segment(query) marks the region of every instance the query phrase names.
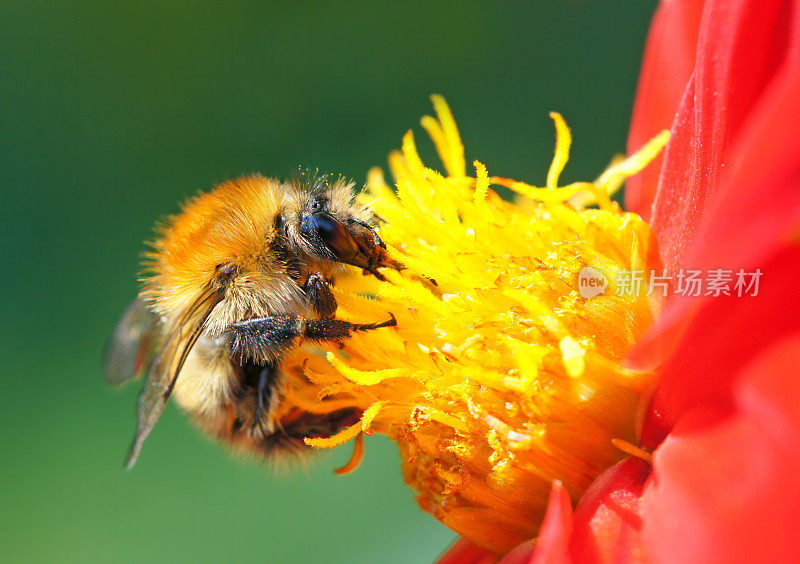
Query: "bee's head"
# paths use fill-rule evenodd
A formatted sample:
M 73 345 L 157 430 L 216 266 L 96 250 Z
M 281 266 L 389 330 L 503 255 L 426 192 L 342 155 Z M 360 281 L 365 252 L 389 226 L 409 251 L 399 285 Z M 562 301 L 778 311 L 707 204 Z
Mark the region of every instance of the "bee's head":
M 288 230 L 288 234 L 296 239 L 295 244 L 313 257 L 319 260 L 356 266 L 380 278 L 377 268 L 381 267 L 402 268 L 400 264 L 389 257 L 386 247 L 370 223 L 373 219 L 369 211 L 354 203 L 352 185 L 340 181 L 330 184 L 320 183 L 302 193 L 289 221 L 294 224 Z

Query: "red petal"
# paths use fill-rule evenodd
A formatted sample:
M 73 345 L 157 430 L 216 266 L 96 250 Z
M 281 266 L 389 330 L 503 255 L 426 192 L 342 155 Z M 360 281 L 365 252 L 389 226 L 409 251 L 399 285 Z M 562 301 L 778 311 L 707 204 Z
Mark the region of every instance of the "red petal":
M 643 493 L 641 504 L 643 521 L 642 536 L 648 555 L 654 562 L 795 562 L 800 554 L 800 537 L 797 533 L 797 524 L 800 520 L 800 454 L 796 448 L 800 430 L 800 381 L 797 377 L 797 368 L 800 363 L 800 333 L 795 333 L 766 350 L 739 374 L 733 412 L 722 412 L 714 408 L 698 408 L 685 416 L 655 454 L 653 477 Z
M 498 564 L 528 564 L 532 562 L 534 547 L 533 541 L 527 541 L 522 543 L 516 547 L 501 560 Z
M 493 564 L 496 560 L 496 555 L 486 549 L 479 546 L 464 538 L 460 538 L 448 548 L 444 554 L 437 560 L 437 564 Z
M 790 19 L 787 15 L 790 3 L 744 0 L 709 0 L 705 6 L 699 32 L 697 58 L 693 78 L 680 105 L 673 127 L 673 136 L 667 148 L 658 189 L 654 202 L 651 221 L 658 238 L 666 266 L 673 271 L 684 265 L 684 260 L 696 233 L 698 223 L 708 203 L 713 201 L 720 186 L 721 170 L 729 165 L 727 149 L 736 141 L 741 127 L 785 56 Z M 769 144 L 769 138 L 761 138 L 759 142 Z
M 572 505 L 568 494 L 560 481 L 554 481 L 551 491 L 547 509 L 543 523 L 536 541 L 536 547 L 530 564 L 568 564 L 572 562 L 568 550 L 569 541 L 572 530 Z
M 727 167 L 714 205 L 709 207 L 698 229 L 696 240 L 688 257 L 688 264 L 702 268 L 715 267 L 723 263 L 727 267 L 747 267 L 758 264 L 773 253 L 776 247 L 795 237 L 800 229 L 800 144 L 797 137 L 800 126 L 800 105 L 797 100 L 800 89 L 800 30 L 793 39 L 792 51 L 738 131 L 737 139 L 728 152 Z M 800 5 L 795 16 L 795 25 L 800 29 Z
M 659 6 L 651 25 L 643 60 L 628 140 L 628 152 L 632 154 L 663 129 L 670 129 L 694 67 L 698 32 L 702 10 L 703 0 L 663 1 Z M 625 196 L 627 209 L 637 213 L 646 219 L 650 218 L 650 209 L 657 187 L 663 157 L 659 157 L 643 171 L 627 182 Z
M 637 562 L 641 555 L 640 537 L 641 519 L 639 512 L 639 498 L 645 482 L 650 473 L 650 466 L 640 458 L 631 457 L 611 467 L 600 476 L 585 493 L 575 512 L 573 537 L 571 541 L 571 554 L 576 562 L 587 563 Z
M 800 272 L 800 247 L 790 247 L 781 252 L 773 261 L 761 268 L 762 274 L 757 296 L 707 298 L 706 304 L 695 316 L 667 361 L 659 370 L 659 385 L 652 401 L 650 421 L 645 423 L 642 441 L 651 447 L 657 445 L 663 437 L 686 412 L 696 407 L 711 404 L 720 409 L 731 409 L 733 402 L 731 385 L 739 369 L 773 342 L 800 328 L 800 292 L 796 291 Z M 631 359 L 642 365 L 651 362 L 654 356 L 665 354 L 659 348 L 660 340 L 656 339 L 645 344 Z

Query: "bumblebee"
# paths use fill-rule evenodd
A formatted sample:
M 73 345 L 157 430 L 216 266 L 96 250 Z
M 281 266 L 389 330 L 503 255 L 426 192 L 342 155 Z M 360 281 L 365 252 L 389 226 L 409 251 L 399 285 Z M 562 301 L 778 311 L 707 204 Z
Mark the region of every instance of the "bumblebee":
M 146 380 L 138 401 L 138 425 L 125 466 L 132 468 L 145 441 L 172 395 L 201 427 L 222 440 L 268 457 L 275 452 L 303 448 L 305 436 L 329 436 L 356 422 L 361 414 L 352 407 L 324 414 L 293 411 L 291 417 L 281 421 L 274 417 L 284 379 L 282 365 L 287 356 L 308 341 L 343 341 L 356 332 L 395 326 L 394 316 L 368 324 L 355 324 L 336 318 L 337 303 L 330 286 L 351 266 L 383 280 L 380 268 L 403 268 L 391 258 L 373 225 L 375 219 L 369 210 L 354 201 L 353 184 L 342 180 L 330 182 L 324 177 L 284 182 L 256 175 L 231 180 L 187 202 L 180 213 L 165 220 L 147 256 L 143 290 L 123 314 L 109 342 L 104 363 L 105 378 L 115 386 L 144 375 Z

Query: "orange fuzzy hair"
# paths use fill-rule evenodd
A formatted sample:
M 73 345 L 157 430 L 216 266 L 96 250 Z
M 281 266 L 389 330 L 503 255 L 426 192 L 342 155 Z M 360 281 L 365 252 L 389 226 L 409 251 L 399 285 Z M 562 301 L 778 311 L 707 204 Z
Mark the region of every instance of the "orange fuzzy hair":
M 142 297 L 150 301 L 160 314 L 169 315 L 185 311 L 219 276 L 221 267 L 235 266 L 236 276 L 227 283 L 225 299 L 219 303 L 207 320 L 206 327 L 210 335 L 218 335 L 229 325 L 230 321 L 279 313 L 277 304 L 290 305 L 294 311 L 304 314 L 308 307 L 301 288 L 285 275 L 285 263 L 271 249 L 270 242 L 279 235 L 275 227 L 276 216 L 283 210 L 290 222 L 308 203 L 311 193 L 307 184 L 285 183 L 256 174 L 228 181 L 205 193 L 191 199 L 184 205 L 181 213 L 170 217 L 158 228 L 158 237 L 151 245 L 153 250 L 146 255 Z M 352 185 L 340 179 L 329 186 L 328 191 L 332 210 L 352 208 Z

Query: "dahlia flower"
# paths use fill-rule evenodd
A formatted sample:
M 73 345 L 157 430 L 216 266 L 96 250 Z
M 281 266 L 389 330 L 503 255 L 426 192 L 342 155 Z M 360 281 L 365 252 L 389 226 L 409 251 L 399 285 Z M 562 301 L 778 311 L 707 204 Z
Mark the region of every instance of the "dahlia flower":
M 463 537 L 441 562 L 683 562 L 788 561 L 800 554 L 800 535 L 794 534 L 800 513 L 800 457 L 795 444 L 800 432 L 800 297 L 793 287 L 800 270 L 800 143 L 795 139 L 800 123 L 800 6 L 795 2 L 741 0 L 663 1 L 651 26 L 629 139 L 630 157 L 618 159 L 593 182 L 558 185 L 569 151 L 570 132 L 556 113 L 557 144 L 553 162 L 543 186 L 492 176 L 478 160 L 468 169 L 454 120 L 442 99 L 434 98 L 438 118 L 421 122 L 437 146 L 445 172 L 437 172 L 420 161 L 411 132 L 389 160 L 396 191 L 377 170 L 370 172 L 364 200 L 383 221 L 380 234 L 403 271 L 386 273 L 386 281 L 357 277 L 336 284 L 341 316 L 357 321 L 395 314 L 397 329 L 360 335 L 325 356 L 304 357 L 303 377 L 292 380 L 286 397 L 310 411 L 358 406 L 363 420 L 333 437 L 306 441 L 324 449 L 357 438 L 354 459 L 342 471 L 352 470 L 363 453 L 362 435 L 383 432 L 399 444 L 406 482 L 416 491 L 419 505 Z M 608 197 L 628 178 L 625 212 Z M 491 186 L 505 185 L 519 194 L 513 203 L 498 198 Z M 687 272 L 704 274 L 697 292 L 689 291 Z
M 800 6 L 797 2 L 701 1 L 662 1 L 650 30 L 628 144 L 635 147 L 665 126 L 673 133 L 662 159 L 627 182 L 626 205 L 651 224 L 664 265 L 673 271 L 720 269 L 761 272 L 761 289 L 755 297 L 669 294 L 654 322 L 629 353 L 625 366 L 654 373 L 655 392 L 642 406 L 637 435 L 641 447 L 652 452 L 652 463 L 633 456 L 609 468 L 589 487 L 573 511 L 563 486 L 554 484 L 546 518 L 536 543 L 518 546 L 503 562 L 794 562 L 800 553 L 800 539 L 797 534 L 800 462 L 795 446 L 800 428 L 800 300 L 793 288 L 800 269 L 800 145 L 795 138 L 800 120 Z M 478 562 L 487 555 L 463 540 L 442 562 Z

